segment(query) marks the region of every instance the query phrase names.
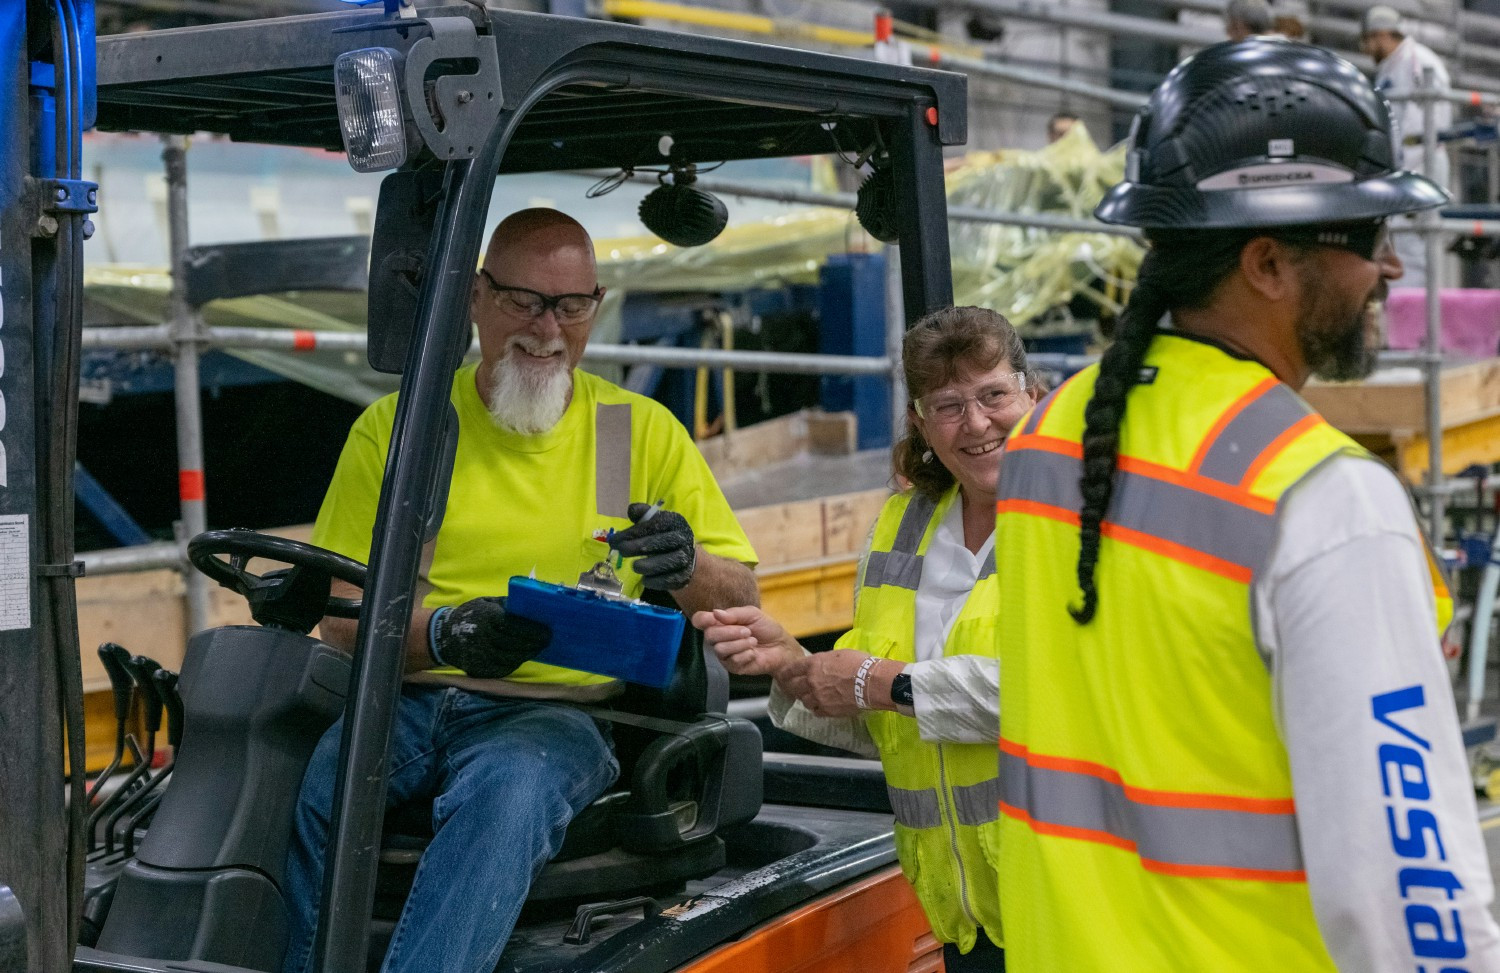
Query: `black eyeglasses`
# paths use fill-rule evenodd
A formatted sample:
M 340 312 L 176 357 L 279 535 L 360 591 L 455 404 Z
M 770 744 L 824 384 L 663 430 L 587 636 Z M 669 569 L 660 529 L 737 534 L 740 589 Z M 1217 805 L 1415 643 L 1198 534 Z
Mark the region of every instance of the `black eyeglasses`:
M 1389 231 L 1385 220 L 1379 221 L 1330 224 L 1304 227 L 1280 228 L 1269 231 L 1268 235 L 1292 244 L 1307 246 L 1325 246 L 1345 250 L 1369 261 L 1377 260 L 1389 245 Z
M 501 284 L 486 269 L 482 268 L 478 271 L 492 291 L 495 304 L 500 310 L 518 318 L 529 320 L 538 319 L 550 309 L 560 325 L 578 325 L 590 320 L 600 304 L 603 293 L 603 287 L 596 287 L 592 294 L 571 294 L 549 295 L 527 288 Z

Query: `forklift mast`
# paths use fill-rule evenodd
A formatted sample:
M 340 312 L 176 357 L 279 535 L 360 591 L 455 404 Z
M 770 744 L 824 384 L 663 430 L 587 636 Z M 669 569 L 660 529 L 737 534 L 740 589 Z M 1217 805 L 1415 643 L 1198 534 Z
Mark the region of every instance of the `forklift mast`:
M 366 118 L 342 125 L 338 67 L 385 59 L 402 109 L 397 127 L 418 147 L 383 183 L 371 264 L 371 296 L 385 276 L 400 284 L 370 303 L 370 364 L 402 376 L 348 685 L 315 962 L 326 973 L 365 970 L 386 794 L 385 771 L 421 548 L 443 506 L 456 426 L 449 400 L 453 375 L 469 342 L 468 298 L 497 173 L 613 168 L 676 166 L 878 149 L 890 171 L 892 218 L 903 250 L 902 295 L 908 321 L 952 301 L 941 150 L 965 137 L 964 80 L 942 72 L 598 22 L 462 5 L 427 9 L 421 19 L 347 11 L 107 38 L 99 44 L 99 124 L 107 131 L 211 132 L 237 140 L 339 150 Z M 94 116 L 92 0 L 0 0 L 0 65 L 8 72 L 0 124 L 0 567 L 0 920 L 19 909 L 26 934 L 13 962 L 0 941 L 0 968 L 59 973 L 73 966 L 83 870 L 82 714 L 74 592 L 72 497 L 82 293 L 81 255 L 98 190 L 80 180 L 80 134 Z M 102 947 L 81 954 L 88 969 L 147 969 L 138 953 L 105 957 Z M 863 872 L 867 845 L 855 843 L 837 865 L 844 879 Z M 420 256 L 418 280 L 400 277 L 403 246 Z M 805 887 L 786 900 L 736 903 L 781 910 L 808 898 Z M 59 781 L 74 768 L 67 805 Z M 875 855 L 895 855 L 888 838 L 881 838 Z
M 82 243 L 93 230 L 87 216 L 96 209 L 96 187 L 80 180 L 81 131 L 91 125 L 94 112 L 94 0 L 29 0 L 0 3 L 0 311 L 0 695 L 6 701 L 0 712 L 0 911 L 22 914 L 25 942 L 0 942 L 0 968 L 59 973 L 71 967 L 83 862 L 82 773 L 73 773 L 68 801 L 58 782 L 83 766 L 82 694 L 74 592 L 72 473 L 75 449 L 79 342 L 82 302 Z M 67 882 L 59 881 L 60 862 L 67 862 Z

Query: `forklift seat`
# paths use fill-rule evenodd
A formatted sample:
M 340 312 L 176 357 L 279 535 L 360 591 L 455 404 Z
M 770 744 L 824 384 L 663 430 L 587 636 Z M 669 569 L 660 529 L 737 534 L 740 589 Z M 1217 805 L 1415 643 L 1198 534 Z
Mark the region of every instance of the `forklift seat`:
M 587 708 L 591 715 L 612 725 L 621 774 L 616 783 L 570 822 L 561 851 L 545 866 L 531 887 L 528 903 L 583 901 L 678 887 L 684 882 L 709 875 L 724 866 L 725 852 L 717 831 L 753 819 L 762 802 L 761 739 L 753 723 L 724 715 L 728 701 L 728 675 L 691 625 L 685 627 L 671 683 L 661 691 L 632 684 L 605 706 Z M 402 804 L 387 813 L 375 909 L 376 918 L 397 919 L 415 873 L 416 863 L 432 836 L 430 799 Z

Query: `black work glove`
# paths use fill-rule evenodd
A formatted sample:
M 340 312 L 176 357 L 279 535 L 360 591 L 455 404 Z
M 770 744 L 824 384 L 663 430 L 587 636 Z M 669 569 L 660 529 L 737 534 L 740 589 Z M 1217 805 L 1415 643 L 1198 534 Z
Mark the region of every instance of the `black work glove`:
M 696 561 L 696 545 L 692 529 L 682 515 L 659 507 L 652 516 L 643 520 L 644 515 L 653 508 L 646 503 L 631 503 L 626 512 L 635 525 L 613 535 L 609 545 L 623 556 L 640 558 L 632 566 L 647 588 L 670 591 L 684 588 L 692 578 Z
M 539 653 L 549 644 L 552 634 L 550 627 L 543 623 L 507 612 L 504 597 L 479 597 L 450 608 L 439 609 L 430 631 L 431 654 L 440 665 L 456 667 L 475 678 L 503 678 Z

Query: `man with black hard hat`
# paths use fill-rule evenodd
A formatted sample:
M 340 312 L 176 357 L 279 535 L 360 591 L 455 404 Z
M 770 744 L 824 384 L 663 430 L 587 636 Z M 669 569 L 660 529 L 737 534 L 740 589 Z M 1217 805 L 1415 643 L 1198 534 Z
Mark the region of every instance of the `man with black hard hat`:
M 1440 205 L 1446 194 L 1424 177 L 1397 169 L 1387 105 L 1353 66 L 1320 48 L 1258 39 L 1209 47 L 1171 72 L 1136 120 L 1126 178 L 1097 208 L 1101 220 L 1143 228 L 1150 244 L 1134 291 L 1105 357 L 1044 398 L 1010 438 L 999 484 L 996 554 L 1001 594 L 1001 912 L 1010 971 L 1500 971 L 1500 932 L 1487 910 L 1493 890 L 1438 632 L 1452 610 L 1401 486 L 1389 470 L 1315 413 L 1297 393 L 1310 376 L 1359 377 L 1373 362 L 1362 310 L 1402 273 L 1384 229 L 1389 217 Z

